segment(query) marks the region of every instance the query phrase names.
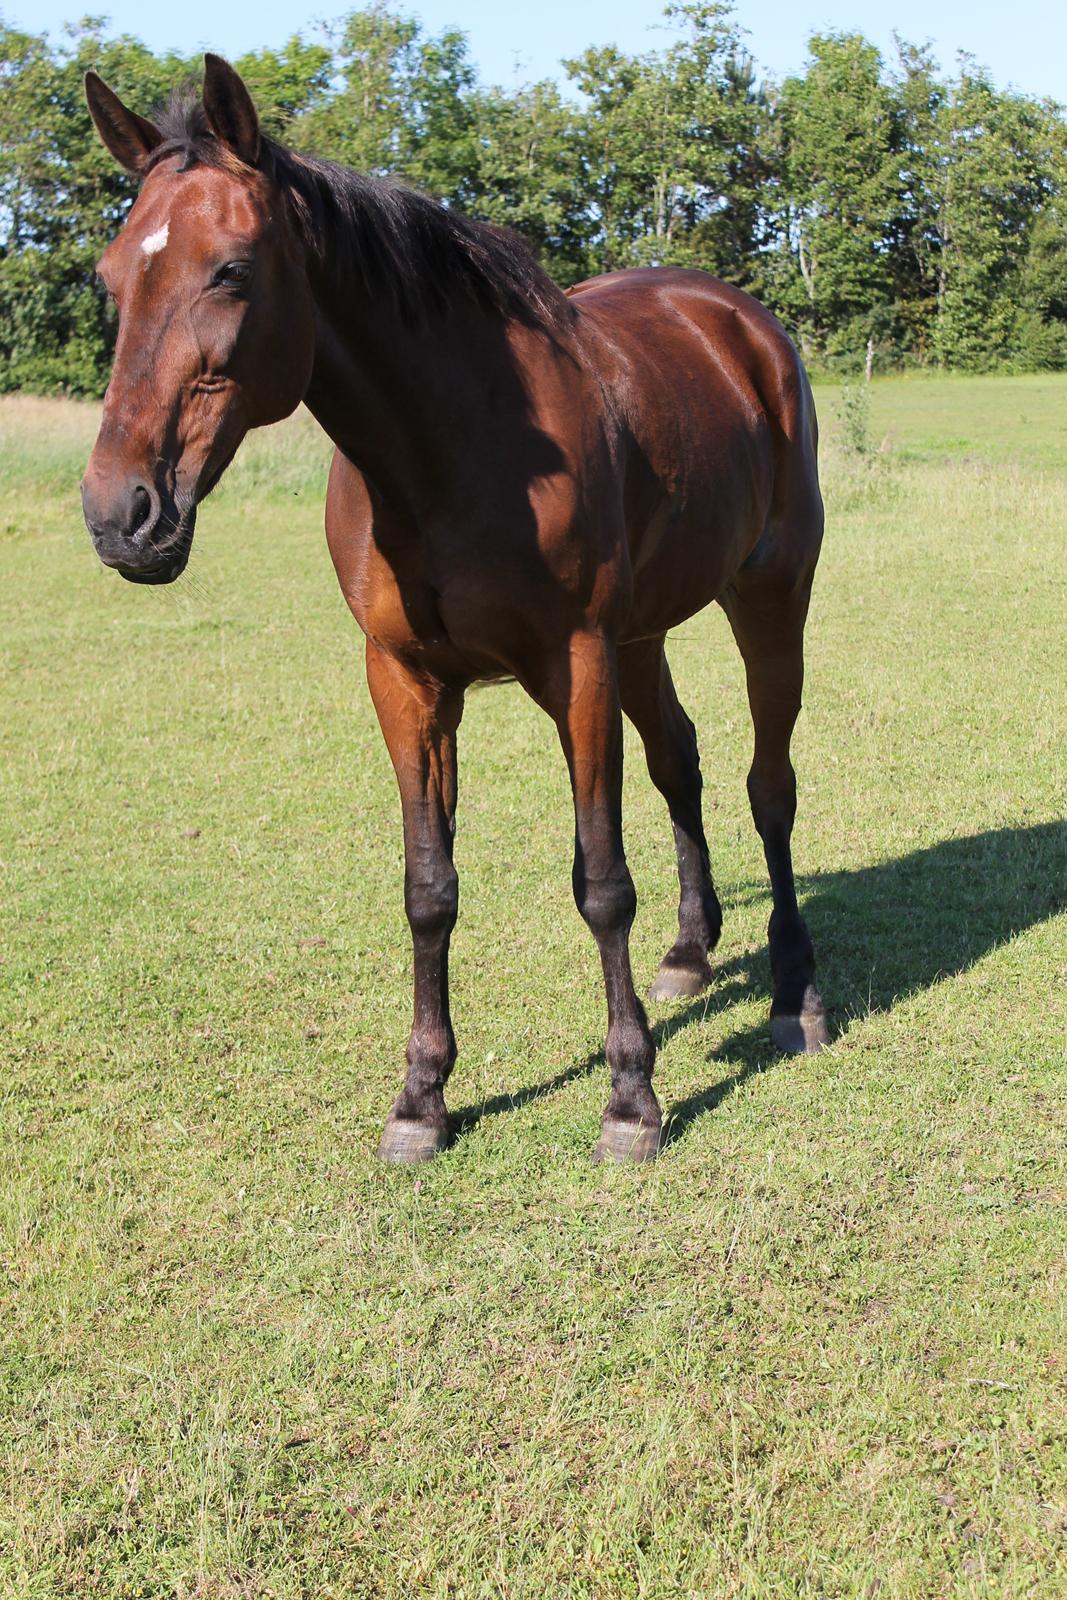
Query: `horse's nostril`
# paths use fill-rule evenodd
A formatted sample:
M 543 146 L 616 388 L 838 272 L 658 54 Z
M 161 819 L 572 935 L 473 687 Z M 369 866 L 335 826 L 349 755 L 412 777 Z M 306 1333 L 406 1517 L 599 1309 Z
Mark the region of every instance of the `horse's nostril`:
M 130 537 L 135 539 L 138 535 L 147 530 L 154 519 L 154 511 L 152 499 L 147 489 L 139 485 L 133 492 Z
M 133 514 L 130 518 L 130 537 L 136 539 L 152 513 L 152 502 L 149 498 L 149 491 L 137 488 L 133 492 Z

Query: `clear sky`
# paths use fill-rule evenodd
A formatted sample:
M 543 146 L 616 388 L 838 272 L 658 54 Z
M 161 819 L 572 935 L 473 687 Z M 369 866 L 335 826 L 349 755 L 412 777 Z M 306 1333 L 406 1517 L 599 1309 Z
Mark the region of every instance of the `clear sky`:
M 891 7 L 874 0 L 738 0 L 736 16 L 748 33 L 750 50 L 762 66 L 778 76 L 802 66 L 807 35 L 822 29 L 859 29 L 886 51 L 894 29 L 913 42 L 932 41 L 943 68 L 952 67 L 957 50 L 967 50 L 991 70 L 997 83 L 1067 102 L 1067 6 L 1060 0 L 1017 0 L 1008 6 L 987 0 L 895 0 Z M 559 58 L 577 53 L 588 44 L 613 42 L 629 52 L 652 48 L 663 41 L 660 0 L 543 0 L 522 9 L 494 0 L 395 0 L 396 9 L 419 16 L 432 32 L 453 24 L 467 32 L 482 78 L 506 84 L 557 74 Z M 106 10 L 115 31 L 133 32 L 154 49 L 172 46 L 188 53 L 202 45 L 232 57 L 257 46 L 280 44 L 295 31 L 312 32 L 317 22 L 353 8 L 343 0 L 187 0 L 176 6 L 133 0 L 101 0 L 92 9 Z M 8 23 L 57 35 L 63 23 L 88 8 L 77 0 L 0 0 L 0 13 Z

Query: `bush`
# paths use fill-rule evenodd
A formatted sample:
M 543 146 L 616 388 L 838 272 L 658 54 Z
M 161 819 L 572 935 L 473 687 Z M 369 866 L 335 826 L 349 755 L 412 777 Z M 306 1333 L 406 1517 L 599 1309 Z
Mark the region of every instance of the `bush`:
M 860 457 L 869 457 L 873 451 L 870 430 L 870 386 L 865 382 L 854 383 L 846 381 L 842 385 L 838 406 L 838 415 L 841 426 L 841 443 L 847 453 Z

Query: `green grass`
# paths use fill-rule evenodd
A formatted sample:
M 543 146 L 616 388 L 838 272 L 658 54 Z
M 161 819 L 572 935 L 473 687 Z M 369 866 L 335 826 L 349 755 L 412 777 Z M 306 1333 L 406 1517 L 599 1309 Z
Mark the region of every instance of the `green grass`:
M 766 878 L 743 791 L 750 736 L 739 663 L 718 612 L 687 623 L 671 648 L 681 694 L 701 733 L 709 839 L 727 916 L 714 992 L 696 1004 L 657 1008 L 658 1088 L 676 1137 L 652 1169 L 594 1169 L 588 1161 L 606 1091 L 596 952 L 569 899 L 570 812 L 562 762 L 546 719 L 512 686 L 471 695 L 461 735 L 461 919 L 454 945 L 454 1010 L 461 1051 L 449 1098 L 465 1130 L 435 1166 L 414 1173 L 375 1164 L 376 1133 L 397 1085 L 410 1010 L 397 800 L 364 683 L 359 639 L 338 594 L 320 532 L 325 447 L 306 420 L 251 441 L 202 516 L 190 573 L 170 591 L 129 587 L 96 564 L 75 496 L 96 413 L 72 404 L 0 400 L 0 882 L 5 910 L 0 951 L 0 1594 L 8 1597 L 498 1597 L 919 1597 L 1067 1595 L 1063 832 L 1067 381 L 1043 378 L 876 382 L 870 464 L 835 445 L 835 394 L 821 390 L 830 525 L 811 618 L 806 708 L 795 743 L 802 798 L 794 851 L 837 1041 L 822 1057 L 783 1063 L 767 1046 Z M 627 842 L 641 899 L 633 955 L 643 984 L 671 939 L 675 889 L 668 824 L 628 741 Z
M 995 379 L 960 375 L 949 378 L 919 374 L 872 384 L 872 430 L 874 442 L 906 461 L 942 461 L 954 464 L 1019 466 L 1067 471 L 1067 392 L 1063 376 L 1054 374 L 1009 376 Z M 820 390 L 820 399 L 833 392 Z

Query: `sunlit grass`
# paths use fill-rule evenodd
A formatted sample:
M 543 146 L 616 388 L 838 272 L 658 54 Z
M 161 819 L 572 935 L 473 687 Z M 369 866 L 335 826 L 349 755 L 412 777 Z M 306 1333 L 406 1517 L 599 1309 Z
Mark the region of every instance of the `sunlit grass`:
M 869 462 L 839 453 L 833 391 L 822 391 L 829 529 L 811 620 L 795 856 L 837 1042 L 822 1058 L 783 1064 L 768 1048 L 765 874 L 743 791 L 750 735 L 738 658 L 717 612 L 685 624 L 671 647 L 680 692 L 701 733 L 709 840 L 727 914 L 716 990 L 696 1004 L 653 1010 L 661 1048 L 656 1082 L 676 1137 L 653 1169 L 606 1171 L 588 1163 L 606 1090 L 597 959 L 570 900 L 568 788 L 551 728 L 514 686 L 471 695 L 461 734 L 460 913 L 452 987 L 461 1054 L 449 1095 L 462 1130 L 449 1154 L 416 1175 L 374 1163 L 375 1135 L 399 1080 L 410 1003 L 398 802 L 363 680 L 358 634 L 339 597 L 320 532 L 327 449 L 306 418 L 251 441 L 202 514 L 189 575 L 171 590 L 134 589 L 98 567 L 79 519 L 76 486 L 96 423 L 91 406 L 0 400 L 0 667 L 0 881 L 6 913 L 0 949 L 0 1394 L 0 1592 L 23 1597 L 610 1597 L 1045 1596 L 1067 1593 L 1064 1273 L 1064 540 L 1067 533 L 1064 379 L 876 382 Z M 670 939 L 676 894 L 668 825 L 629 740 L 626 837 L 641 900 L 633 959 L 644 984 Z

